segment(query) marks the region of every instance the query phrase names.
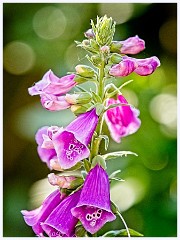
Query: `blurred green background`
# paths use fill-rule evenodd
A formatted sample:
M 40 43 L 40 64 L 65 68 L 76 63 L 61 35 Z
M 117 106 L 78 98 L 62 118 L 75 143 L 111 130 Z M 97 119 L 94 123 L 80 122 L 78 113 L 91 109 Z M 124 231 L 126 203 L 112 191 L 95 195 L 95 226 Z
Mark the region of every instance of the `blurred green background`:
M 34 135 L 38 128 L 45 125 L 67 125 L 75 116 L 68 110 L 57 112 L 49 112 L 42 108 L 38 97 L 29 96 L 27 90 L 35 82 L 41 79 L 47 70 L 52 69 L 56 75 L 63 76 L 69 71 L 74 71 L 74 67 L 78 64 L 87 62 L 85 58 L 86 52 L 75 47 L 74 40 L 81 41 L 85 38 L 83 34 L 90 26 L 90 19 L 95 20 L 97 15 L 102 16 L 106 14 L 117 22 L 115 40 L 123 40 L 136 34 L 146 42 L 146 49 L 136 57 L 143 58 L 155 55 L 161 60 L 161 66 L 151 76 L 143 77 L 133 74 L 116 82 L 117 86 L 126 80 L 133 79 L 133 83 L 123 89 L 123 93 L 130 103 L 140 109 L 142 125 L 138 132 L 123 139 L 120 145 L 111 141 L 108 151 L 129 150 L 137 153 L 138 157 L 130 156 L 112 160 L 108 162 L 108 172 L 118 169 L 122 170 L 119 176 L 127 181 L 121 183 L 113 182 L 111 192 L 112 198 L 120 208 L 129 227 L 141 232 L 147 237 L 175 237 L 177 233 L 177 201 L 176 197 L 177 181 L 177 144 L 176 135 L 177 129 L 176 124 L 177 118 L 176 114 L 177 68 L 176 56 L 177 36 L 177 4 L 173 3 L 61 3 L 47 3 L 41 4 L 25 3 L 3 3 L 4 18 L 3 23 L 4 50 L 3 54 L 4 74 L 3 72 L 4 82 L 3 86 L 4 92 L 4 183 L 3 194 L 4 216 L 3 233 L 4 237 L 29 237 L 34 235 L 30 227 L 26 226 L 19 210 L 26 209 L 31 209 L 37 206 L 52 189 L 46 180 L 40 180 L 46 177 L 49 172 L 45 164 L 40 161 L 37 154 Z M 118 218 L 116 221 L 105 225 L 100 234 L 112 229 L 120 229 L 124 227 Z M 108 134 L 106 125 L 103 131 Z

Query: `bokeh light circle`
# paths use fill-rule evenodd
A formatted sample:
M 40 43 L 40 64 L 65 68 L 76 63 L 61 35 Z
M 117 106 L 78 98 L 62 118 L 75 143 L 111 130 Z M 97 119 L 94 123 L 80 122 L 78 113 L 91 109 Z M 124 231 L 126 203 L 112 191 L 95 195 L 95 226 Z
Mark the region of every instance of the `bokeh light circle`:
M 101 3 L 99 7 L 99 11 L 101 16 L 106 15 L 109 17 L 113 17 L 112 18 L 117 24 L 121 24 L 127 21 L 132 17 L 134 9 L 134 7 L 132 3 L 113 3 L 115 4 L 107 3 Z
M 31 46 L 23 42 L 18 41 L 14 41 L 9 43 L 4 47 L 4 57 L 3 55 L 4 66 L 5 70 L 10 73 L 15 75 L 19 75 L 24 74 L 32 68 L 35 63 L 35 55 L 34 51 Z
M 47 40 L 51 40 L 57 38 L 63 34 L 66 27 L 66 19 L 63 13 L 59 8 L 52 6 L 46 6 L 48 7 L 44 7 L 37 11 L 33 19 L 33 26 L 34 30 L 39 37 Z

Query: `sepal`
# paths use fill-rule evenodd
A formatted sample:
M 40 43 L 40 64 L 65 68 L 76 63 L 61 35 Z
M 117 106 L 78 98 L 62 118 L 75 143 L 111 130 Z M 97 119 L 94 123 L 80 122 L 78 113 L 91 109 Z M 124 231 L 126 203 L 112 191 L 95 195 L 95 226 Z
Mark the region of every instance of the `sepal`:
M 92 168 L 93 168 L 98 164 L 104 169 L 108 168 L 106 167 L 106 163 L 105 160 L 102 156 L 98 155 L 96 156 L 92 159 L 91 169 Z

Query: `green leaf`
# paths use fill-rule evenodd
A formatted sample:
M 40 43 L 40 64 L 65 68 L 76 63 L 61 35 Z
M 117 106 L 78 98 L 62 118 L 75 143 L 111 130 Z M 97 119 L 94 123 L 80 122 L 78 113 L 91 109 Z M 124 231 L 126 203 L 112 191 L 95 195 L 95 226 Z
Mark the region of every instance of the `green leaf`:
M 99 135 L 99 139 L 100 138 L 104 139 L 105 143 L 105 150 L 107 150 L 109 145 L 109 137 L 106 135 Z
M 106 163 L 103 157 L 99 155 L 95 156 L 92 160 L 91 168 L 95 167 L 97 164 L 101 165 L 105 170 L 106 168 Z
M 106 160 L 107 160 L 120 157 L 125 156 L 126 157 L 128 155 L 132 155 L 139 156 L 135 153 L 130 151 L 118 151 L 116 152 L 108 153 L 104 155 L 101 156 Z
M 113 230 L 105 233 L 102 237 L 126 237 L 128 236 L 127 231 L 126 229 L 123 229 L 119 230 Z M 131 237 L 141 237 L 144 235 L 132 229 L 128 228 L 130 233 Z

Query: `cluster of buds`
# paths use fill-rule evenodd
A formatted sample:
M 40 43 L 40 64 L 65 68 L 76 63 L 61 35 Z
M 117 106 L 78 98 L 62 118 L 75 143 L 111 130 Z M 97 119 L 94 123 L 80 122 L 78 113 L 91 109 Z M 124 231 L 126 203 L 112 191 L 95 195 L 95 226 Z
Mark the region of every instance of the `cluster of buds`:
M 113 83 L 114 79 L 126 76 L 134 72 L 141 76 L 152 74 L 160 64 L 158 57 L 152 57 L 145 59 L 138 59 L 127 56 L 126 54 L 136 54 L 145 49 L 145 42 L 137 36 L 119 41 L 113 41 L 115 29 L 115 23 L 112 19 L 105 16 L 101 18 L 97 17 L 97 23 L 91 22 L 92 28 L 88 30 L 85 34 L 86 39 L 81 42 L 77 42 L 77 46 L 86 50 L 90 54 L 86 57 L 93 66 L 77 65 L 74 72 L 68 75 L 62 77 L 58 77 L 50 70 L 44 75 L 40 81 L 28 89 L 30 95 L 40 95 L 41 103 L 43 107 L 50 111 L 58 111 L 69 108 L 76 116 L 74 120 L 64 128 L 60 126 L 45 126 L 40 128 L 37 132 L 35 138 L 37 145 L 37 151 L 40 158 L 46 164 L 50 171 L 52 170 L 60 172 L 59 174 L 51 173 L 48 176 L 49 183 L 57 189 L 47 197 L 39 208 L 30 211 L 24 210 L 22 212 L 25 222 L 31 227 L 37 236 L 62 237 L 74 237 L 93 236 L 102 228 L 105 223 L 115 220 L 117 215 L 121 217 L 125 226 L 125 234 L 123 230 L 117 235 L 126 234 L 130 237 L 130 232 L 119 211 L 110 198 L 110 184 L 112 176 L 116 175 L 117 171 L 108 176 L 106 169 L 106 160 L 115 157 L 134 153 L 127 151 L 114 152 L 102 155 L 100 154 L 99 149 L 102 138 L 105 142 L 104 149 L 108 150 L 109 137 L 103 134 L 102 126 L 105 120 L 112 138 L 115 142 L 120 143 L 122 138 L 134 133 L 138 130 L 141 124 L 139 117 L 139 110 L 130 105 L 121 92 L 122 84 L 118 89 Z M 78 86 L 83 82 L 94 82 L 96 90 L 85 90 Z M 140 236 L 138 232 L 133 231 L 134 236 Z M 110 85 L 106 80 L 111 80 Z M 78 170 L 78 176 L 74 172 Z M 68 92 L 74 89 L 74 92 Z M 107 232 L 104 236 L 108 236 Z

